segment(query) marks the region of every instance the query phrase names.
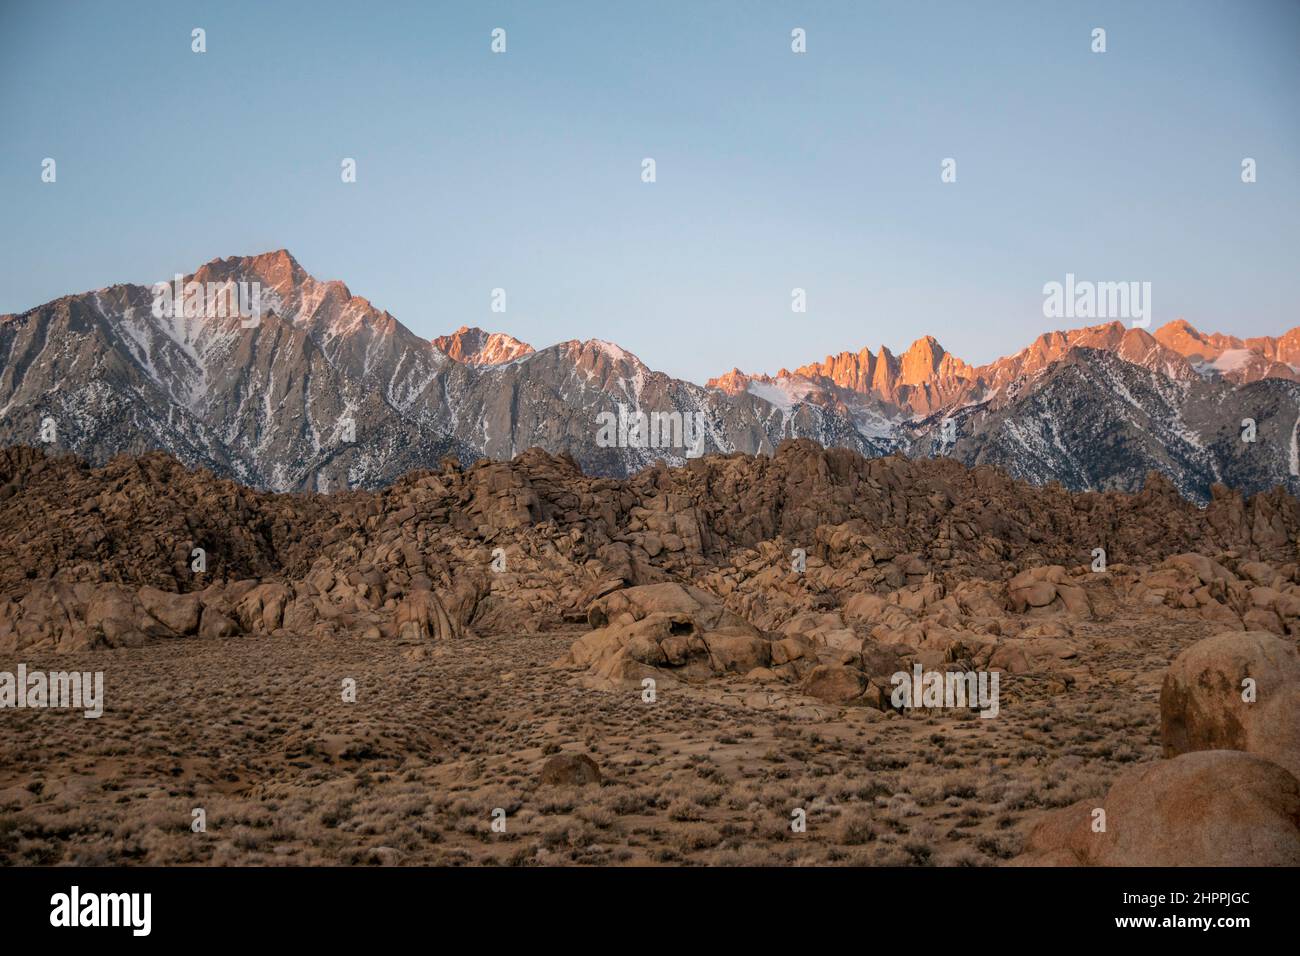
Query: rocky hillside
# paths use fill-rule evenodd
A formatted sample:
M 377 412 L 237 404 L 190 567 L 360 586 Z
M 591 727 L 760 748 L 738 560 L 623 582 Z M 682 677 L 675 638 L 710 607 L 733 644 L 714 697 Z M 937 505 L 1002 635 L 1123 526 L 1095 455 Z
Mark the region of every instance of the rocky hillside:
M 1111 580 L 1186 552 L 1217 561 L 1234 580 L 1250 580 L 1245 562 L 1270 561 L 1283 584 L 1295 578 L 1300 502 L 1279 490 L 1248 499 L 1217 485 L 1208 508 L 1198 509 L 1155 473 L 1140 494 L 1078 493 L 1015 481 L 997 469 L 945 460 L 914 462 L 895 456 L 874 459 L 797 440 L 783 444 L 773 456 L 708 456 L 679 469 L 655 467 L 623 480 L 585 476 L 571 459 L 533 450 L 512 460 L 410 473 L 383 490 L 311 495 L 261 493 L 160 456 L 118 457 L 102 468 L 24 447 L 0 452 L 0 595 L 0 647 L 61 649 L 136 642 L 165 633 L 149 603 L 181 602 L 188 634 L 198 629 L 199 604 L 216 609 L 204 632 L 400 629 L 405 615 L 436 622 L 435 604 L 460 609 L 439 626 L 526 630 L 585 620 L 592 600 L 625 586 L 676 582 L 704 588 L 760 629 L 775 630 L 810 609 L 836 613 L 868 594 L 917 610 L 959 593 L 953 617 L 997 615 L 1017 602 L 1011 580 L 1023 571 L 1059 565 L 1051 593 L 1071 595 L 1068 579 Z M 1275 630 L 1291 619 L 1272 603 L 1256 608 L 1249 590 L 1226 585 L 1194 596 L 1191 585 L 1170 601 L 1188 600 L 1226 622 L 1277 613 Z M 1101 548 L 1110 571 L 1090 572 Z M 195 570 L 196 548 L 203 551 L 203 570 Z

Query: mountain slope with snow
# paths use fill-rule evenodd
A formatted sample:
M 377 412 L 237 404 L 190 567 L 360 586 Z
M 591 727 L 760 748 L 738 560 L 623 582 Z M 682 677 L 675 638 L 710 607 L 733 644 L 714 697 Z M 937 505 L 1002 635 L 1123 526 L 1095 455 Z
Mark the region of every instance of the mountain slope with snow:
M 1161 470 L 1186 497 L 1205 502 L 1215 481 L 1253 493 L 1283 482 L 1300 491 L 1298 440 L 1300 332 L 1244 340 L 1200 333 L 1186 323 L 1171 323 L 1152 335 L 1117 323 L 1043 335 L 1022 351 L 977 368 L 959 360 L 928 335 L 899 356 L 865 349 L 769 376 L 731 372 L 702 387 L 655 371 L 618 345 L 598 340 L 563 342 L 538 350 L 508 335 L 465 326 L 429 342 L 337 281 L 320 282 L 282 251 L 211 261 L 186 278 L 198 290 L 231 287 L 261 290 L 258 317 L 208 308 L 157 310 L 150 286 L 120 285 L 55 300 L 21 314 L 0 317 L 0 441 L 74 452 L 97 464 L 120 452 L 166 449 L 186 463 L 276 491 L 382 486 L 411 469 L 437 467 L 441 459 L 510 458 L 533 446 L 570 455 L 588 473 L 621 477 L 661 461 L 677 466 L 708 453 L 771 454 L 785 438 L 804 438 L 869 454 L 949 455 L 970 464 L 991 463 L 1036 482 L 1058 481 L 1072 489 L 1140 488 L 1148 470 Z

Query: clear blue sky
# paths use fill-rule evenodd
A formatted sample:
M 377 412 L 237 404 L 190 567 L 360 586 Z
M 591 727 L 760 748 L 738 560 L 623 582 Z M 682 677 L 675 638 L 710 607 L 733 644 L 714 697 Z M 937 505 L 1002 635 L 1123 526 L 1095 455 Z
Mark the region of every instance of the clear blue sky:
M 1152 281 L 1155 325 L 1181 315 L 1206 330 L 1273 335 L 1300 322 L 1300 2 L 1276 2 L 816 2 L 206 3 L 0 2 L 0 313 L 24 310 L 60 295 L 124 281 L 149 283 L 217 257 L 287 247 L 314 276 L 341 279 L 426 338 L 469 324 L 507 331 L 540 347 L 569 338 L 610 338 L 661 370 L 698 381 L 732 367 L 771 371 L 861 346 L 901 348 L 926 332 L 973 363 L 1015 350 L 1056 323 L 1042 317 L 1042 285 L 1072 272 L 1084 279 Z M 793 286 L 808 289 L 808 314 L 789 312 Z M 808 54 L 790 53 L 790 28 L 807 29 Z M 489 312 L 491 288 L 507 288 L 509 312 Z M 1241 157 L 1257 159 L 1259 182 L 1240 183 Z M 939 162 L 957 158 L 958 183 L 939 183 Z M 341 158 L 358 160 L 358 183 L 340 183 Z M 490 30 L 507 29 L 508 53 L 489 52 Z M 1105 27 L 1109 52 L 1090 53 L 1090 30 Z M 206 28 L 208 53 L 191 53 L 190 30 Z M 658 183 L 639 181 L 644 156 L 658 161 Z M 44 157 L 58 160 L 56 185 L 39 181 Z

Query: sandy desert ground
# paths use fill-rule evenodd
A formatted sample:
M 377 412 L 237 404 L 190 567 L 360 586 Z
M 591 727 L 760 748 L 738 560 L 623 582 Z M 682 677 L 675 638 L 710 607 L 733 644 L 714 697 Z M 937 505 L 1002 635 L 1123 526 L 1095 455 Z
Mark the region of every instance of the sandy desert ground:
M 105 670 L 107 707 L 103 718 L 51 711 L 10 711 L 0 752 L 0 864 L 492 864 L 996 865 L 1017 855 L 1040 812 L 1102 793 L 1120 769 L 1160 757 L 1158 695 L 1166 662 L 1206 632 L 1205 626 L 1117 619 L 1080 629 L 1087 653 L 1051 675 L 1008 676 L 998 719 L 940 711 L 889 716 L 875 708 L 835 706 L 738 676 L 711 684 L 663 689 L 647 704 L 639 687 L 619 692 L 586 688 L 577 670 L 552 667 L 578 634 L 565 632 L 452 639 L 417 659 L 395 641 L 247 639 L 224 643 L 197 640 L 28 661 L 29 668 Z M 598 786 L 542 786 L 541 767 L 556 752 L 589 754 L 602 772 Z M 206 809 L 206 833 L 191 832 L 192 810 Z M 343 702 L 342 680 L 357 680 L 356 703 Z M 806 810 L 807 832 L 792 832 L 794 809 Z M 494 809 L 505 809 L 505 833 L 492 831 Z

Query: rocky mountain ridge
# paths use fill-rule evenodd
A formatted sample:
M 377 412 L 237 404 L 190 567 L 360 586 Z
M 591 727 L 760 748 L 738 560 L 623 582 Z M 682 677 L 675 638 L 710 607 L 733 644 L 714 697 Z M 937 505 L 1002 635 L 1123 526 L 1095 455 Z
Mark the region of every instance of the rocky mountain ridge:
M 211 315 L 211 302 L 185 294 L 160 315 L 150 286 L 121 285 L 58 299 L 18 315 L 0 317 L 0 442 L 43 445 L 97 462 L 158 449 L 246 484 L 281 491 L 379 487 L 450 456 L 466 464 L 484 456 L 504 461 L 534 446 L 571 456 L 586 473 L 625 477 L 662 460 L 673 466 L 710 452 L 771 455 L 783 440 L 803 437 L 870 456 L 894 453 L 1000 465 L 1018 477 L 1082 490 L 1137 489 L 1149 470 L 1163 471 L 1183 495 L 1204 504 L 1215 481 L 1252 493 L 1280 485 L 1300 491 L 1300 386 L 1292 363 L 1300 362 L 1300 329 L 1275 338 L 1240 339 L 1199 333 L 1186 323 L 1171 323 L 1153 334 L 1115 324 L 1043 335 L 1027 349 L 989 365 L 972 368 L 926 336 L 898 357 L 888 351 L 847 353 L 771 377 L 731 373 L 702 387 L 655 371 L 618 345 L 598 340 L 568 341 L 538 350 L 508 335 L 464 326 L 430 343 L 339 281 L 316 281 L 285 249 L 271 254 L 213 260 L 179 282 L 179 289 L 219 290 L 225 283 L 260 290 L 255 320 L 233 309 Z

